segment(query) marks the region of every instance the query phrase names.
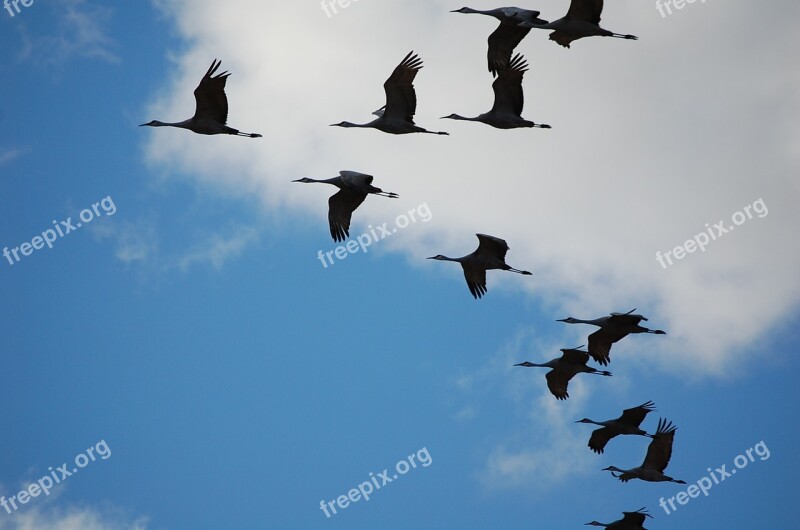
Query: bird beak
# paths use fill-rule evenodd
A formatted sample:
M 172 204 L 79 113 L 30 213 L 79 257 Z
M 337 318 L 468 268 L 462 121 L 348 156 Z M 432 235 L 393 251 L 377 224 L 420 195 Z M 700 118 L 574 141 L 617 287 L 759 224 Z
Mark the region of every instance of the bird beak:
M 303 179 L 295 179 L 297 180 L 293 180 L 290 182 L 299 182 Z
M 567 319 L 557 319 L 559 320 L 555 320 L 558 322 L 566 322 Z
M 146 123 L 144 124 L 138 125 L 141 126 L 145 126 L 149 124 Z
M 425 259 L 435 259 L 435 257 L 433 256 L 432 257 L 428 257 Z

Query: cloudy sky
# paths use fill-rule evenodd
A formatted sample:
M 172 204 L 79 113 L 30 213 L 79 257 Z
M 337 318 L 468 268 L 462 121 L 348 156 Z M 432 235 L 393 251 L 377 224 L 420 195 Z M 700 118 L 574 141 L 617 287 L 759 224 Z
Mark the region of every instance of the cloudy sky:
M 166 0 L 122 3 L 96 0 L 39 1 L 0 10 L 0 152 L 1 248 L 3 356 L 0 493 L 6 500 L 66 467 L 80 469 L 40 495 L 0 510 L 0 530 L 44 529 L 575 528 L 645 506 L 654 517 L 647 528 L 745 528 L 794 525 L 790 506 L 800 490 L 789 469 L 796 465 L 796 386 L 800 249 L 797 245 L 800 153 L 800 73 L 796 66 L 798 4 L 777 0 L 767 10 L 747 3 L 705 0 L 660 12 L 654 1 L 608 0 L 602 26 L 640 39 L 584 38 L 565 50 L 535 30 L 516 48 L 531 64 L 524 80 L 526 118 L 554 128 L 501 131 L 482 124 L 439 119 L 452 113 L 475 116 L 492 108 L 492 78 L 486 68 L 486 38 L 497 25 L 491 17 L 450 13 L 464 4 L 451 0 L 357 0 L 327 12 L 318 1 Z M 752 462 L 668 515 L 659 502 L 687 489 L 677 484 L 619 483 L 601 468 L 639 466 L 648 446 L 645 438 L 615 439 L 601 457 L 586 448 L 591 427 L 573 422 L 584 417 L 603 421 L 650 399 L 658 406 L 642 426 L 652 432 L 661 416 L 679 426 L 668 473 L 693 484 L 762 442 Z M 590 328 L 555 322 L 567 316 L 591 318 L 636 308 L 667 336 L 631 336 L 613 348 L 612 378 L 575 377 L 566 403 L 548 393 L 543 370 L 512 367 L 522 361 L 544 362 L 585 341 Z M 291 183 L 300 177 L 329 178 L 346 169 L 373 174 L 377 186 L 400 195 L 398 201 L 371 196 L 355 213 L 350 235 L 391 234 L 339 260 L 326 223 L 329 186 Z M 382 83 L 411 49 L 425 61 L 416 81 L 418 125 L 451 135 L 394 135 L 328 126 L 343 120 L 366 123 L 384 102 Z M 229 125 L 263 138 L 209 137 L 175 129 L 138 128 L 149 120 L 182 121 L 195 111 L 192 91 L 215 57 L 228 72 Z M 464 256 L 477 246 L 476 232 L 508 240 L 508 262 L 533 276 L 491 272 L 485 298 L 473 301 L 458 265 L 423 259 L 436 254 Z M 319 503 L 332 501 L 413 456 L 414 468 L 328 517 Z M 566 0 L 539 0 L 533 7 L 550 21 L 567 11 Z M 484 0 L 470 0 L 477 10 L 499 7 Z

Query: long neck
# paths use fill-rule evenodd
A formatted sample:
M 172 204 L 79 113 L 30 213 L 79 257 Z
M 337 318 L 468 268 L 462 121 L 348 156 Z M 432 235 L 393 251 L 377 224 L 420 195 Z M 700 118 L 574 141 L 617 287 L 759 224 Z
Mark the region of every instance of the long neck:
M 479 117 L 467 117 L 461 116 L 457 114 L 451 114 L 453 115 L 446 117 L 449 119 L 464 121 L 480 121 Z

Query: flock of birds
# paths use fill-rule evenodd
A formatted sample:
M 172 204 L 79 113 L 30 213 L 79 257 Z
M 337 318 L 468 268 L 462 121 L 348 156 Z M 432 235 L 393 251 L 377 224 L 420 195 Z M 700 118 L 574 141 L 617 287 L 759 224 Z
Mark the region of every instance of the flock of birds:
M 452 114 L 442 118 L 480 122 L 499 129 L 530 128 L 551 128 L 522 118 L 524 101 L 522 83 L 528 65 L 521 54 L 512 55 L 517 45 L 534 29 L 552 30 L 549 39 L 567 48 L 576 40 L 594 35 L 635 40 L 636 36 L 614 33 L 599 26 L 604 0 L 572 0 L 566 16 L 552 22 L 539 18 L 539 11 L 509 7 L 481 11 L 465 7 L 452 12 L 492 16 L 500 22 L 488 39 L 487 63 L 493 78 L 494 104 L 491 110 L 473 118 Z M 514 366 L 550 368 L 545 376 L 549 390 L 559 401 L 568 399 L 568 382 L 579 373 L 612 376 L 610 372 L 588 366 L 590 358 L 603 366 L 609 365 L 611 346 L 630 334 L 665 334 L 660 330 L 651 330 L 640 325 L 646 318 L 632 312 L 616 313 L 592 320 L 583 320 L 570 317 L 559 321 L 571 324 L 589 324 L 600 328 L 588 336 L 588 352 L 577 348 L 561 349 L 562 355 L 545 363 L 522 362 Z M 597 421 L 585 418 L 575 422 L 599 425 L 590 438 L 588 447 L 601 455 L 610 440 L 619 435 L 637 435 L 652 438 L 642 465 L 628 469 L 610 466 L 603 469 L 623 482 L 635 479 L 651 482 L 684 482 L 663 474 L 671 457 L 676 427 L 666 419 L 659 419 L 655 435 L 639 428 L 648 413 L 654 410 L 654 404 L 649 401 L 639 406 L 627 409 L 615 420 Z M 384 83 L 386 104 L 372 114 L 377 117 L 368 123 L 358 124 L 345 121 L 331 125 L 346 128 L 370 128 L 393 134 L 422 133 L 444 135 L 449 133 L 430 131 L 414 123 L 417 100 L 413 82 L 423 62 L 413 51 L 408 53 Z M 166 123 L 155 120 L 141 126 L 182 128 L 204 135 L 223 134 L 259 138 L 260 134 L 242 132 L 227 125 L 228 101 L 224 91 L 229 72 L 216 73 L 222 62 L 214 60 L 194 92 L 196 107 L 194 116 L 182 122 Z M 352 214 L 370 194 L 397 199 L 397 194 L 372 186 L 373 176 L 353 171 L 341 171 L 337 177 L 321 180 L 305 177 L 292 182 L 331 184 L 340 190 L 330 197 L 328 213 L 331 237 L 338 243 L 348 238 Z M 510 267 L 505 260 L 509 247 L 505 240 L 485 234 L 477 234 L 479 245 L 473 253 L 458 258 L 436 255 L 427 259 L 456 262 L 461 265 L 469 291 L 476 300 L 487 293 L 486 276 L 487 270 L 503 270 L 529 276 L 531 272 Z M 623 512 L 623 519 L 606 524 L 595 521 L 585 524 L 619 530 L 641 530 L 648 515 L 643 508 L 634 512 Z

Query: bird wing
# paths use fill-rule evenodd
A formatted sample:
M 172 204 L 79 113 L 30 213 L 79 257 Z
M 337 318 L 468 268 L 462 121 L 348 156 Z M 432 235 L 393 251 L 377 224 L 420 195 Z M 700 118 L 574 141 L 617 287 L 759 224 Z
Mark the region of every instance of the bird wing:
M 514 49 L 525 37 L 529 33 L 531 28 L 520 27 L 515 24 L 501 23 L 493 33 L 488 37 L 488 48 L 487 55 L 489 71 L 495 76 L 500 71 L 508 66 Z
M 372 183 L 374 176 L 354 171 L 343 170 L 339 172 L 342 182 L 347 186 L 353 188 L 358 188 Z
M 624 517 L 623 517 L 622 521 L 626 526 L 624 527 L 637 528 L 642 527 L 647 517 L 652 517 L 644 511 L 644 508 L 643 508 L 635 512 L 623 512 Z
M 569 380 L 571 379 L 574 374 L 571 374 L 565 371 L 555 369 L 550 371 L 546 375 L 547 385 L 551 393 L 559 400 L 565 400 L 569 397 L 567 389 Z
M 562 360 L 567 363 L 572 364 L 578 364 L 585 365 L 588 361 L 589 357 L 588 353 L 580 350 L 574 349 L 562 349 Z
M 467 285 L 471 293 L 475 299 L 479 299 L 487 292 L 486 281 L 486 272 L 485 268 L 472 266 L 462 263 L 462 266 Z
M 422 61 L 412 50 L 394 70 L 384 84 L 384 88 L 386 96 L 386 103 L 384 115 L 389 121 L 402 121 L 414 124 L 413 118 L 415 114 L 417 101 L 413 83 L 418 71 L 422 68 Z
M 582 20 L 590 22 L 594 24 L 599 24 L 603 8 L 603 0 L 572 0 L 566 18 L 573 20 Z
M 222 63 L 215 59 L 195 90 L 194 93 L 196 104 L 195 119 L 211 119 L 223 125 L 227 124 L 228 108 L 228 101 L 224 90 L 227 78 L 231 74 L 226 71 L 217 75 L 213 75 Z
M 559 44 L 567 48 L 570 48 L 570 44 L 574 41 L 579 39 L 580 37 L 569 34 L 562 31 L 557 30 L 550 33 L 549 39 L 554 41 Z
M 647 453 L 642 467 L 646 469 L 651 469 L 663 473 L 669 463 L 671 456 L 673 443 L 676 427 L 663 418 L 659 420 L 657 432 L 649 445 Z
M 588 351 L 592 358 L 600 364 L 606 366 L 610 361 L 610 351 L 612 344 L 624 338 L 628 333 L 606 328 L 601 328 L 588 336 Z
M 622 414 L 617 421 L 635 427 L 639 427 L 639 426 L 645 418 L 648 413 L 654 410 L 654 404 L 651 400 L 642 405 L 624 410 Z
M 611 431 L 613 430 L 606 427 L 602 427 L 593 431 L 590 438 L 588 445 L 590 449 L 599 454 L 604 453 L 604 448 L 610 439 L 611 439 L 617 435 Z
M 517 54 L 511 61 L 506 68 L 499 70 L 499 75 L 492 85 L 495 96 L 494 105 L 491 112 L 506 113 L 512 113 L 520 117 L 524 104 L 524 96 L 522 86 L 522 81 L 524 74 L 528 69 L 528 65 L 521 55 Z
M 349 189 L 342 189 L 329 198 L 329 210 L 328 215 L 331 235 L 335 242 L 344 241 L 349 235 L 349 228 L 353 211 L 358 208 L 366 198 L 366 194 L 353 191 Z
M 492 236 L 484 234 L 476 234 L 479 240 L 479 245 L 475 253 L 484 256 L 492 258 L 498 258 L 504 261 L 507 252 L 509 248 L 505 240 Z
M 642 320 L 647 320 L 644 316 L 636 314 L 627 313 L 623 314 L 619 313 L 611 313 L 608 318 L 608 322 L 616 326 L 635 326 L 639 324 Z

